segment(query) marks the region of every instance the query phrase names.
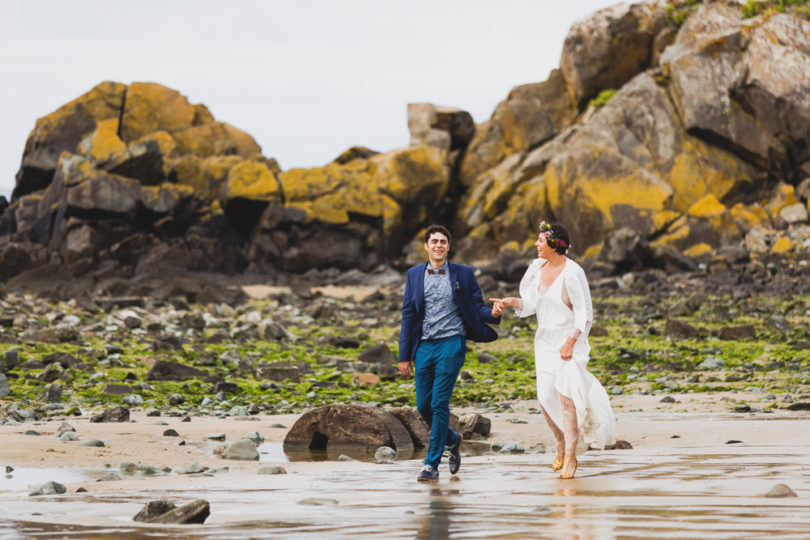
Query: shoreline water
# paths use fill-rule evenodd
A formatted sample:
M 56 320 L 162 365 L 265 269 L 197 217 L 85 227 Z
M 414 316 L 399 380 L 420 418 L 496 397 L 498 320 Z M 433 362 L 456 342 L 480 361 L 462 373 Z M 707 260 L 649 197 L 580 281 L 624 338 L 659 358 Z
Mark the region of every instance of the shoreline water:
M 776 533 L 785 538 L 800 538 L 810 524 L 810 478 L 805 474 L 810 466 L 810 418 L 806 412 L 729 413 L 723 401 L 709 394 L 680 396 L 682 403 L 661 403 L 658 396 L 613 396 L 619 438 L 632 442 L 633 450 L 589 450 L 582 457 L 576 479 L 559 481 L 549 467 L 555 447 L 541 414 L 532 414 L 533 401 L 511 402 L 511 412 L 483 413 L 493 421 L 489 441 L 512 441 L 526 447 L 527 453 L 465 456 L 460 474 L 451 477 L 443 463 L 438 483 L 416 483 L 420 460 L 398 460 L 390 465 L 359 461 L 236 461 L 217 458 L 204 438 L 212 432 L 224 432 L 227 444 L 256 429 L 271 443 L 279 443 L 299 415 L 262 415 L 255 421 L 239 421 L 235 418 L 195 417 L 185 423 L 179 418 L 150 418 L 137 411 L 130 423 L 90 423 L 86 417 L 68 419 L 82 439 L 99 438 L 108 444 L 102 449 L 57 440 L 52 434 L 62 420 L 32 422 L 17 426 L 0 425 L 0 464 L 21 469 L 55 468 L 85 472 L 88 479 L 66 482 L 67 494 L 29 497 L 29 487 L 0 492 L 0 538 L 61 538 L 70 531 L 84 538 L 101 538 L 112 533 L 146 537 L 159 531 L 170 538 L 290 537 L 314 533 L 337 539 L 353 536 L 402 537 L 604 538 L 647 537 L 754 538 Z M 166 526 L 146 525 L 130 520 L 147 501 L 162 498 L 184 504 L 200 498 L 210 501 L 212 513 L 204 525 Z M 121 474 L 121 481 L 93 481 L 93 476 L 115 471 L 125 461 L 175 468 L 194 462 L 215 471 L 209 477 L 172 473 L 155 476 Z M 787 484 L 799 497 L 781 499 L 763 498 L 778 483 Z M 281 465 L 288 474 L 262 475 L 257 469 L 267 465 Z M 187 444 L 161 435 L 169 427 L 176 429 Z M 37 429 L 42 436 L 24 435 L 26 429 Z M 684 412 L 685 405 L 702 410 Z

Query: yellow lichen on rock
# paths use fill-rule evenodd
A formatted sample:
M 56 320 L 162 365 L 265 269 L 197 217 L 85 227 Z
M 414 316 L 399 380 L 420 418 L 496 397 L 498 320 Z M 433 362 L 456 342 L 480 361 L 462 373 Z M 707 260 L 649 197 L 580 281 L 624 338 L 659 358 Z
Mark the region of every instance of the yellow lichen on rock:
M 766 211 L 758 204 L 747 206 L 742 203 L 736 203 L 729 211 L 730 216 L 734 219 L 738 227 L 744 230 L 747 230 L 753 227 L 761 225 L 769 219 Z
M 286 204 L 305 211 L 307 215 L 306 220 L 310 221 L 315 219 L 328 223 L 341 224 L 350 222 L 350 214 L 356 214 L 384 218 L 383 199 L 372 179 L 372 169 L 366 160 L 354 160 L 345 164 L 330 163 L 325 166 L 311 169 L 292 169 L 278 175 Z M 394 218 L 397 214 L 389 207 L 388 218 Z M 388 206 L 394 201 L 387 201 Z M 392 227 L 394 222 L 388 222 Z
M 771 254 L 780 255 L 784 255 L 791 252 L 795 249 L 795 245 L 793 241 L 788 237 L 782 236 L 776 241 L 770 250 Z
M 156 83 L 143 83 L 137 82 L 131 84 L 127 89 L 122 118 L 121 133 L 122 139 L 127 142 L 133 141 L 155 131 L 163 130 L 174 133 L 192 126 L 195 118 L 195 107 L 188 102 L 187 98 L 176 91 Z
M 275 176 L 270 171 L 265 164 L 251 161 L 244 161 L 230 168 L 225 186 L 224 198 L 227 200 L 235 198 L 242 198 L 252 200 L 273 202 L 281 200 L 280 186 Z
M 544 173 L 550 207 L 557 209 L 573 209 L 570 214 L 566 212 L 562 220 L 575 222 L 585 216 L 589 219 L 599 221 L 599 228 L 606 231 L 626 224 L 616 219 L 618 208 L 634 209 L 636 215 L 645 210 L 652 212 L 668 209 L 673 193 L 672 187 L 643 170 L 633 166 L 624 158 L 598 148 L 592 148 L 593 156 L 569 156 L 561 162 L 552 162 Z M 584 167 L 582 161 L 590 161 Z
M 449 187 L 449 173 L 444 163 L 444 153 L 436 148 L 423 145 L 376 155 L 369 160 L 373 167 L 372 175 L 375 183 L 382 192 L 387 194 L 400 203 L 414 203 L 418 198 L 429 197 L 432 205 L 441 198 Z
M 90 136 L 83 140 L 80 146 L 82 154 L 90 157 L 94 162 L 99 163 L 106 161 L 116 154 L 126 151 L 127 147 L 125 143 L 117 135 L 119 123 L 118 118 L 109 118 L 98 122 L 96 129 Z
M 582 255 L 584 259 L 598 260 L 601 255 L 602 251 L 604 247 L 604 242 L 599 242 L 588 247 Z
M 696 258 L 712 253 L 713 249 L 711 245 L 707 243 L 699 243 L 690 247 L 682 252 L 689 257 Z
M 774 194 L 769 202 L 767 206 L 767 210 L 770 216 L 778 216 L 779 212 L 786 207 L 790 206 L 799 202 L 799 200 L 796 196 L 794 186 L 784 183 L 780 183 L 777 187 Z
M 715 195 L 710 193 L 697 200 L 689 209 L 686 213 L 692 217 L 710 219 L 722 216 L 726 211 L 726 207 L 719 201 Z
M 86 124 L 88 120 L 94 122 L 83 130 L 84 134 L 90 133 L 98 122 L 111 118 L 119 118 L 126 86 L 115 82 L 106 81 L 97 85 L 93 89 L 74 100 L 62 106 L 56 111 L 37 120 L 34 130 L 31 135 L 39 139 L 45 139 L 61 135 L 57 132 L 63 130 L 67 126 L 78 122 L 81 116 L 86 116 L 80 124 Z
M 198 125 L 173 133 L 180 154 L 192 153 L 202 157 L 217 155 L 237 155 L 247 159 L 255 157 L 261 154 L 261 148 L 250 135 L 227 124 L 217 122 L 208 124 Z
M 651 243 L 651 248 L 668 246 L 675 247 L 687 239 L 690 234 L 690 228 L 685 217 L 682 216 L 668 227 L 667 232 Z
M 749 167 L 726 152 L 706 145 L 692 138 L 684 138 L 684 149 L 674 158 L 672 167 L 667 174 L 665 179 L 674 189 L 672 208 L 677 211 L 684 212 L 697 200 L 708 194 L 712 194 L 719 199 L 725 197 L 735 186 L 751 181 Z
M 173 165 L 172 173 L 176 178 L 177 183 L 190 186 L 194 189 L 195 195 L 199 198 L 205 200 L 213 200 L 222 196 L 228 173 L 233 166 L 243 161 L 239 156 L 215 156 L 203 159 L 193 155 L 188 155 L 180 158 Z
M 383 230 L 386 235 L 390 235 L 391 233 L 402 225 L 402 210 L 398 203 L 389 196 L 385 194 L 381 194 L 380 199 L 381 199 L 383 222 Z
M 165 158 L 171 157 L 176 154 L 177 144 L 174 138 L 168 133 L 168 132 L 160 130 L 149 134 L 131 143 L 131 146 L 135 146 L 141 144 L 153 141 L 157 144 L 161 155 Z
M 193 197 L 194 191 L 192 187 L 184 185 L 168 183 L 164 183 L 157 186 L 142 186 L 140 193 L 141 202 L 148 209 L 158 213 L 167 213 L 173 210 L 181 200 Z

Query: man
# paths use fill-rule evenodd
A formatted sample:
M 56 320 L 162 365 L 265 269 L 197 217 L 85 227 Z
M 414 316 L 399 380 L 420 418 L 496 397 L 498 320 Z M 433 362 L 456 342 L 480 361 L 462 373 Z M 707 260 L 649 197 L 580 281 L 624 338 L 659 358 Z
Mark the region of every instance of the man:
M 402 322 L 399 343 L 399 371 L 406 376 L 414 372 L 417 409 L 431 430 L 428 452 L 417 480 L 428 481 L 438 479 L 438 468 L 445 445 L 449 453 L 449 470 L 452 475 L 459 470 L 462 435 L 449 428 L 449 401 L 466 353 L 466 339 L 482 342 L 490 342 L 497 339 L 497 333 L 485 323 L 499 324 L 503 308 L 500 304 L 491 309 L 486 305 L 471 267 L 447 262 L 451 238 L 450 232 L 442 225 L 432 225 L 426 230 L 424 247 L 428 255 L 428 262 L 408 269 L 402 309 Z

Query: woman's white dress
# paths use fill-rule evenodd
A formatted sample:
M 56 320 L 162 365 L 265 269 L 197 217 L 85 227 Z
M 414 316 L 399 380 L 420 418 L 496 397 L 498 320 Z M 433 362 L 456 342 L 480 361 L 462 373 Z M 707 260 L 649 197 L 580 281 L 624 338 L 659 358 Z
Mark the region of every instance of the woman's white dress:
M 525 317 L 536 314 L 538 323 L 534 344 L 538 399 L 550 418 L 560 429 L 564 429 L 559 393 L 572 399 L 575 406 L 579 433 L 576 454 L 580 453 L 590 446 L 602 448 L 615 442 L 615 420 L 607 393 L 602 385 L 587 369 L 590 350 L 588 335 L 593 319 L 593 310 L 588 283 L 583 269 L 573 260 L 566 258 L 565 266 L 552 284 L 546 289 L 540 280 L 541 268 L 547 260 L 538 258 L 531 263 L 520 283 L 521 308 L 517 312 L 518 316 Z M 579 334 L 574 345 L 572 358 L 566 361 L 561 358 L 560 350 L 568 337 L 576 334 L 578 329 Z

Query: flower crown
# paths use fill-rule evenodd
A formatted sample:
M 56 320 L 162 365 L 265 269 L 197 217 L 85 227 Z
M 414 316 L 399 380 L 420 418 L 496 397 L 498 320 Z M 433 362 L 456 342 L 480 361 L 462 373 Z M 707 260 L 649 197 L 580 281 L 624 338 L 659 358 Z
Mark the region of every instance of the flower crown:
M 563 248 L 567 247 L 567 243 L 564 239 L 558 238 L 551 225 L 550 225 L 545 221 L 541 221 L 539 225 L 539 230 L 540 234 L 544 235 L 548 244 L 551 248 L 563 247 Z

